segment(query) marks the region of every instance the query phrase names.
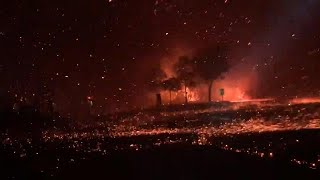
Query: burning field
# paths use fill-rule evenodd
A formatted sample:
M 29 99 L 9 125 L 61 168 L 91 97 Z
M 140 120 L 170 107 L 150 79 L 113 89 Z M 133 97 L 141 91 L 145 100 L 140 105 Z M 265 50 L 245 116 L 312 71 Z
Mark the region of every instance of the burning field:
M 298 103 L 276 104 L 272 101 L 258 100 L 233 103 L 191 104 L 182 106 L 172 106 L 161 109 L 118 114 L 110 116 L 93 123 L 78 125 L 78 130 L 71 132 L 65 132 L 52 130 L 44 132 L 40 142 L 33 139 L 18 140 L 11 138 L 9 134 L 2 134 L 1 154 L 5 161 L 10 162 L 8 177 L 19 177 L 16 172 L 23 172 L 21 176 L 28 175 L 44 177 L 65 177 L 71 171 L 77 175 L 82 176 L 76 169 L 87 168 L 90 173 L 97 166 L 105 166 L 112 176 L 119 177 L 112 170 L 112 163 L 120 160 L 123 164 L 123 171 L 130 171 L 133 165 L 122 158 L 126 157 L 135 159 L 132 163 L 141 163 L 138 157 L 146 164 L 138 164 L 142 167 L 150 163 L 142 154 L 146 154 L 157 163 L 158 170 L 149 170 L 157 172 L 167 166 L 155 158 L 164 153 L 191 153 L 189 161 L 199 162 L 195 158 L 201 155 L 203 159 L 200 163 L 209 163 L 215 155 L 225 157 L 229 163 L 245 163 L 270 164 L 255 167 L 262 167 L 269 171 L 272 166 L 277 167 L 283 178 L 291 175 L 284 172 L 294 169 L 316 177 L 320 171 L 320 130 L 320 104 L 314 100 L 308 103 Z M 230 155 L 245 158 L 240 162 L 230 159 Z M 184 167 L 191 165 L 174 162 Z M 102 170 L 94 173 L 107 175 Z M 205 155 L 207 151 L 213 151 L 211 155 Z M 87 167 L 87 162 L 93 167 Z M 206 173 L 206 177 L 213 177 Z M 32 165 L 32 170 L 27 166 Z M 20 163 L 19 167 L 14 163 Z M 198 164 L 202 167 L 206 164 Z M 221 177 L 229 177 L 222 174 Z M 121 169 L 121 165 L 116 167 Z

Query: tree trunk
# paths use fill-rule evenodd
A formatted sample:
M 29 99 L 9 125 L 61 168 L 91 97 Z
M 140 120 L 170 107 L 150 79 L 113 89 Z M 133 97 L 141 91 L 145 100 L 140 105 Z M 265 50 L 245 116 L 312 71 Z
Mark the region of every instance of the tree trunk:
M 162 94 L 158 93 L 156 95 L 156 106 L 159 107 L 162 105 L 162 100 L 161 95 Z
M 212 89 L 213 81 L 211 81 L 209 82 L 208 91 L 208 102 L 211 102 L 212 100 L 211 95 L 212 97 Z
M 187 91 L 187 86 L 185 84 L 185 104 L 189 103 L 188 102 Z
M 170 105 L 172 104 L 172 95 L 171 97 L 172 91 L 170 89 L 169 93 Z

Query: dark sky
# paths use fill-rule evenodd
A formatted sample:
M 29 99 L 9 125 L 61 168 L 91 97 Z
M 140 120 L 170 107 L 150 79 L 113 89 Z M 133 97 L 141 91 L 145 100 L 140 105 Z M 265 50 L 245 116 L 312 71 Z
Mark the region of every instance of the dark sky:
M 39 89 L 47 89 L 54 92 L 55 101 L 64 111 L 70 111 L 72 104 L 76 104 L 88 96 L 94 96 L 97 105 L 102 106 L 109 111 L 113 111 L 117 108 L 130 108 L 136 105 L 144 105 L 147 100 L 143 98 L 146 92 L 146 82 L 153 67 L 160 65 L 166 68 L 181 55 L 191 55 L 201 48 L 214 45 L 221 41 L 229 43 L 230 53 L 229 57 L 232 67 L 230 71 L 226 76 L 226 81 L 244 78 L 249 82 L 245 90 L 251 97 L 300 96 L 319 95 L 320 80 L 319 76 L 320 66 L 320 20 L 319 1 L 315 0 L 164 0 L 81 0 L 74 1 L 66 0 L 30 0 L 26 1 L 11 0 L 0 4 L 0 53 L 1 91 L 13 95 L 24 96 L 32 99 L 33 95 L 39 93 Z

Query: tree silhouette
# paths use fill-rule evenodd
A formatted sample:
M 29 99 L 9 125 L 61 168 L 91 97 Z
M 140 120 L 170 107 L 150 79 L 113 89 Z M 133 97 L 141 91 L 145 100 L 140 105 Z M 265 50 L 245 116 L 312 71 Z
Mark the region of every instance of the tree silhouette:
M 180 80 L 174 77 L 170 78 L 166 80 L 163 81 L 162 86 L 163 84 L 163 89 L 169 91 L 169 96 L 170 104 L 172 104 L 172 91 L 179 91 L 177 90 L 181 89 L 181 84 Z
M 161 98 L 160 90 L 162 89 L 162 82 L 167 76 L 165 72 L 161 69 L 160 65 L 159 65 L 150 69 L 150 71 L 146 74 L 145 79 L 145 83 L 147 91 L 147 92 L 154 93 L 155 93 L 156 97 L 156 104 L 157 106 L 161 106 L 162 105 Z
M 203 80 L 207 83 L 208 87 L 208 101 L 211 102 L 211 93 L 212 89 L 213 81 L 219 78 L 223 73 L 227 72 L 230 67 L 227 61 L 227 48 L 224 46 L 220 45 L 215 48 L 209 48 L 201 50 L 194 58 L 196 75 L 197 74 Z
M 146 83 L 148 87 L 149 90 L 155 92 L 159 91 L 162 87 L 162 80 L 166 78 L 167 78 L 167 76 L 165 72 L 161 69 L 160 65 L 151 69 L 151 71 L 147 74 L 146 79 L 147 82 Z
M 178 61 L 176 65 L 175 64 L 175 69 L 177 77 L 182 83 L 184 86 L 185 97 L 185 101 L 186 105 L 188 103 L 187 90 L 188 87 L 194 87 L 196 86 L 195 75 L 194 65 L 193 60 L 186 56 L 181 56 Z

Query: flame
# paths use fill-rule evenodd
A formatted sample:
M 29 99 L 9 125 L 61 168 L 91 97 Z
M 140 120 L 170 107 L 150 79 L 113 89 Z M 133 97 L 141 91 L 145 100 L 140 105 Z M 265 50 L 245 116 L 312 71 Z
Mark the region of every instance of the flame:
M 249 101 L 253 98 L 246 94 L 244 89 L 242 88 L 244 87 L 237 87 L 229 84 L 221 85 L 219 83 L 219 87 L 224 88 L 225 92 L 225 95 L 223 96 L 223 100 L 226 101 L 236 102 Z M 191 102 L 207 102 L 208 100 L 208 87 L 204 84 L 202 84 L 195 88 L 187 88 L 187 93 L 188 101 Z M 171 92 L 171 99 L 173 103 L 184 103 L 185 95 L 185 93 L 183 89 L 180 90 L 176 92 Z M 212 87 L 212 101 L 220 101 L 222 97 L 220 96 L 219 91 L 218 85 L 217 87 Z M 161 92 L 164 102 L 169 102 L 170 96 L 169 92 L 168 91 L 164 91 L 162 92 Z
M 320 98 L 316 97 L 310 97 L 308 98 L 296 98 L 289 101 L 291 105 L 292 104 L 305 104 L 314 103 L 318 103 L 320 102 Z
M 193 90 L 189 88 L 187 88 L 187 96 L 189 101 L 192 102 L 196 102 L 200 100 L 200 98 L 198 92 L 195 90 Z
M 182 89 L 175 92 L 171 92 L 171 100 L 172 102 L 177 104 L 178 103 L 184 103 L 185 101 L 185 91 Z M 199 102 L 200 100 L 200 96 L 199 92 L 195 89 L 193 89 L 187 88 L 187 92 L 188 102 Z M 170 99 L 170 93 L 167 91 L 162 91 L 161 94 L 163 99 L 165 103 L 169 103 Z

